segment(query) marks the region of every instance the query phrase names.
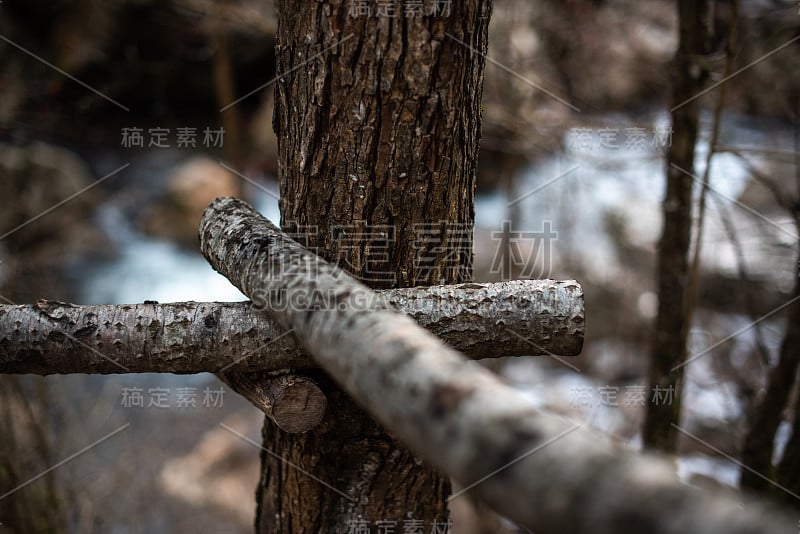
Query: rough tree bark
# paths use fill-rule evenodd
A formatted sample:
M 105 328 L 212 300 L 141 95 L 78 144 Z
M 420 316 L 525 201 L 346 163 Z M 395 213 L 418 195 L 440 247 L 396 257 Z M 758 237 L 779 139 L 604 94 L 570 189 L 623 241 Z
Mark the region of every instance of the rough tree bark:
M 306 432 L 317 425 L 325 413 L 326 398 L 315 382 L 306 377 L 286 374 L 291 370 L 315 367 L 313 360 L 296 345 L 293 336 L 282 334 L 279 327 L 256 311 L 265 303 L 194 303 L 78 306 L 60 302 L 40 301 L 33 305 L 0 306 L 0 373 L 33 373 L 37 374 L 166 372 L 173 373 L 212 372 L 263 412 L 282 430 L 293 433 Z M 576 282 L 528 280 L 485 284 L 470 284 L 385 290 L 379 295 L 389 306 L 411 316 L 454 347 L 476 358 L 543 354 L 554 355 L 578 355 L 583 339 L 583 291 Z
M 217 199 L 205 213 L 201 225 L 201 249 L 211 264 L 251 298 L 265 298 L 272 304 L 265 309 L 284 328 L 296 330 L 297 338 L 314 358 L 350 394 L 410 447 L 502 514 L 539 533 L 588 532 L 599 534 L 623 532 L 728 534 L 757 532 L 794 533 L 796 520 L 753 501 L 742 507 L 730 496 L 711 496 L 678 482 L 672 463 L 654 455 L 641 455 L 615 444 L 608 436 L 586 430 L 562 417 L 540 411 L 524 394 L 503 383 L 495 374 L 468 361 L 411 320 L 381 304 L 374 292 L 344 272 L 298 245 L 246 204 L 234 199 Z M 322 477 L 347 495 L 345 505 L 355 511 L 365 509 L 363 487 Z M 397 485 L 382 488 L 381 498 L 390 498 Z M 317 453 L 338 460 L 337 452 L 326 449 Z M 377 462 L 372 467 L 378 477 L 384 466 Z M 363 302 L 376 302 L 366 310 Z
M 309 3 L 279 0 L 278 72 L 303 69 L 279 78 L 276 88 L 275 129 L 279 139 L 282 227 L 288 232 L 311 232 L 309 243 L 321 257 L 338 262 L 374 287 L 402 287 L 457 282 L 470 277 L 472 224 L 474 216 L 474 181 L 477 159 L 484 58 L 491 1 L 485 0 L 454 2 L 447 17 L 419 16 L 349 16 L 353 3 L 342 1 Z M 420 240 L 419 232 L 426 223 L 440 240 Z M 420 257 L 455 255 L 459 255 L 420 265 Z M 475 52 L 447 35 L 469 44 Z
M 318 367 L 297 344 L 292 335 L 285 335 L 276 323 L 258 312 L 258 306 L 250 302 L 226 303 L 186 303 L 82 306 L 53 301 L 41 301 L 28 305 L 0 305 L 0 373 L 61 374 L 168 373 L 271 372 Z M 506 282 L 381 290 L 379 295 L 392 308 L 410 316 L 444 341 L 473 359 L 552 354 L 571 357 L 580 353 L 583 337 L 583 291 L 577 283 L 569 281 L 520 280 Z M 556 308 L 555 314 L 541 313 Z
M 335 261 L 376 287 L 406 286 L 467 281 L 471 275 L 471 236 L 474 211 L 474 185 L 480 126 L 480 103 L 491 0 L 451 2 L 448 16 L 426 14 L 437 2 L 425 0 L 422 13 L 406 13 L 405 4 L 381 2 L 395 13 L 377 13 L 378 4 L 367 1 L 373 12 L 364 15 L 353 11 L 357 3 L 340 0 L 316 2 L 278 0 L 277 72 L 274 124 L 279 141 L 282 229 L 306 236 L 303 242 L 328 260 Z M 445 520 L 449 482 L 407 451 L 337 389 L 330 389 L 328 415 L 319 428 L 297 440 L 265 424 L 263 447 L 358 496 L 357 506 L 269 455 L 262 453 L 263 473 L 258 499 L 257 530 L 261 532 L 316 532 L 347 531 L 353 520 L 401 520 L 410 515 L 427 523 Z M 428 224 L 431 238 L 419 243 L 419 225 Z M 469 43 L 478 54 L 447 36 Z
M 680 424 L 683 367 L 678 367 L 686 360 L 686 345 L 689 326 L 687 322 L 687 290 L 689 275 L 688 255 L 692 223 L 692 194 L 693 178 L 686 172 L 694 174 L 694 157 L 697 140 L 700 103 L 698 96 L 704 86 L 707 75 L 702 59 L 708 53 L 710 30 L 710 0 L 678 0 L 680 44 L 673 61 L 672 74 L 671 114 L 673 135 L 666 162 L 667 185 L 663 206 L 663 228 L 658 247 L 658 271 L 657 275 L 659 302 L 649 372 L 650 392 L 657 387 L 662 391 L 673 389 L 673 402 L 648 403 L 643 430 L 644 446 L 674 452 L 678 433 L 674 426 Z

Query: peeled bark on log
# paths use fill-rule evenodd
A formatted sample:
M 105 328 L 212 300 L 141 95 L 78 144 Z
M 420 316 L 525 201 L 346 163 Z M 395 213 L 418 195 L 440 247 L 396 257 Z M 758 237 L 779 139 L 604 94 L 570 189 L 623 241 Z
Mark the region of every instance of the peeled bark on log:
M 583 430 L 563 418 L 540 411 L 526 397 L 480 366 L 470 365 L 463 357 L 409 319 L 381 304 L 374 291 L 300 246 L 242 201 L 218 198 L 206 211 L 201 222 L 201 248 L 209 263 L 253 299 L 268 299 L 267 312 L 285 328 L 292 328 L 308 352 L 351 396 L 409 446 L 500 513 L 538 533 L 587 532 L 598 534 L 625 531 L 656 533 L 796 533 L 795 521 L 754 502 L 742 510 L 733 498 L 707 495 L 678 482 L 673 464 L 657 456 L 636 454 L 615 444 L 605 435 Z M 364 310 L 363 302 L 375 303 Z
M 297 344 L 293 336 L 284 334 L 275 322 L 252 309 L 254 303 L 185 303 L 82 306 L 51 301 L 40 301 L 32 305 L 0 305 L 0 373 L 49 375 L 74 373 L 97 374 L 160 372 L 169 373 L 231 372 L 242 373 L 314 368 L 318 366 Z M 546 280 L 527 280 L 486 284 L 469 284 L 379 291 L 381 302 L 408 315 L 446 342 L 474 359 L 510 356 L 552 354 L 567 356 L 579 354 L 583 339 L 583 291 L 577 283 Z

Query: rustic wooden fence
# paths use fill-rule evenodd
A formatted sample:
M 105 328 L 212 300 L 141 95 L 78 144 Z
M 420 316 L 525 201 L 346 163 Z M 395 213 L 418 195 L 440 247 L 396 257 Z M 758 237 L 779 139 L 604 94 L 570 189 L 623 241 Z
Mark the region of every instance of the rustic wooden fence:
M 300 433 L 314 427 L 325 414 L 325 395 L 311 380 L 292 371 L 320 366 L 352 397 L 414 451 L 461 484 L 462 489 L 453 497 L 468 492 L 501 514 L 538 533 L 583 532 L 717 533 L 796 532 L 796 521 L 760 503 L 748 502 L 745 508 L 732 496 L 710 496 L 679 482 L 671 459 L 637 453 L 574 421 L 541 410 L 490 371 L 465 359 L 527 354 L 574 355 L 580 351 L 584 328 L 583 291 L 576 281 L 536 281 L 462 285 L 376 292 L 298 244 L 241 200 L 217 199 L 205 212 L 200 226 L 201 250 L 210 263 L 251 299 L 251 303 L 149 303 L 126 306 L 82 306 L 46 301 L 20 306 L 0 306 L 0 373 L 32 373 L 213 372 L 266 413 L 283 430 Z

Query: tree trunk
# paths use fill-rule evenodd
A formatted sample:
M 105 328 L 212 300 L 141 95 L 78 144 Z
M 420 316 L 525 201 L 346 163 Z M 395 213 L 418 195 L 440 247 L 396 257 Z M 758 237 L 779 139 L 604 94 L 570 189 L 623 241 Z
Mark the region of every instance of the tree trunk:
M 471 246 L 482 80 L 491 0 L 453 1 L 448 16 L 406 14 L 404 5 L 391 3 L 395 12 L 376 13 L 380 6 L 367 2 L 373 12 L 366 16 L 353 12 L 354 1 L 305 2 L 278 0 L 277 80 L 274 125 L 279 141 L 282 229 L 303 238 L 305 245 L 375 287 L 398 287 L 467 281 L 471 275 Z M 398 531 L 403 520 L 412 518 L 427 524 L 446 521 L 449 481 L 405 449 L 338 389 L 318 379 L 328 398 L 328 412 L 320 427 L 300 437 L 283 433 L 267 422 L 263 431 L 263 447 L 282 459 L 263 452 L 256 524 L 258 532 L 346 532 L 359 522 L 396 521 Z M 284 459 L 357 498 L 355 504 L 300 473 Z M 476 53 L 446 35 L 471 44 Z
M 800 303 L 794 301 L 787 310 L 787 319 L 778 362 L 769 373 L 765 391 L 749 415 L 747 433 L 744 440 L 741 457 L 743 464 L 764 475 L 795 494 L 800 494 L 800 391 L 796 392 L 792 433 L 776 470 L 772 464 L 776 435 L 791 397 L 792 388 L 800 388 Z M 795 498 L 786 499 L 788 493 L 781 491 L 772 491 L 778 489 L 744 469 L 741 476 L 741 486 L 755 492 L 770 492 L 778 498 L 787 500 L 789 504 L 797 506 L 799 502 Z M 800 108 L 795 114 L 795 165 L 796 183 L 800 189 Z M 796 231 L 800 231 L 796 198 L 775 196 L 794 219 Z M 795 283 L 792 299 L 800 298 L 800 256 L 795 265 Z
M 680 424 L 683 367 L 686 357 L 686 344 L 689 326 L 687 322 L 687 286 L 689 274 L 688 254 L 692 223 L 692 191 L 694 167 L 695 146 L 697 142 L 700 101 L 698 97 L 707 77 L 701 57 L 708 52 L 710 1 L 679 0 L 680 42 L 672 66 L 672 143 L 668 151 L 666 174 L 667 180 L 666 194 L 663 203 L 663 229 L 658 248 L 658 286 L 659 304 L 654 335 L 654 342 L 649 371 L 650 392 L 672 392 L 672 402 L 648 402 L 643 432 L 643 443 L 648 447 L 675 452 L 677 434 L 673 425 Z
M 800 494 L 800 390 L 798 390 L 795 400 L 792 434 L 777 469 L 777 479 L 779 483 L 796 494 Z M 782 360 L 784 347 L 795 363 L 794 372 L 795 387 L 800 389 L 800 307 L 796 303 L 790 314 L 782 347 Z M 792 109 L 794 109 L 795 173 L 796 183 L 800 190 L 800 94 L 796 93 L 793 98 Z M 795 281 L 795 298 L 800 296 L 800 259 L 798 259 Z M 796 199 L 791 199 L 795 208 L 793 212 L 796 230 L 800 232 L 800 221 Z M 792 505 L 798 507 L 798 500 L 793 500 Z M 787 494 L 783 493 L 784 499 Z
M 776 479 L 781 486 L 795 494 L 791 495 L 785 491 L 776 491 L 772 493 L 789 505 L 798 508 L 800 504 L 794 495 L 800 495 L 800 395 L 798 395 L 794 407 L 794 418 L 791 437 L 786 447 L 776 471 Z M 797 310 L 800 306 L 796 305 L 790 318 L 791 324 L 787 325 L 787 331 L 784 341 L 784 347 L 788 347 L 788 343 L 793 343 L 792 348 L 787 349 L 794 353 L 795 363 L 799 361 L 797 355 L 800 344 L 800 314 Z M 796 365 L 792 374 L 795 380 L 800 380 L 800 368 Z M 744 485 L 744 478 L 741 483 Z
M 794 302 L 787 310 L 787 320 L 777 365 L 771 369 L 763 396 L 759 400 L 748 421 L 748 429 L 744 441 L 741 456 L 742 463 L 758 473 L 772 480 L 777 480 L 783 486 L 795 493 L 800 493 L 800 476 L 798 469 L 800 462 L 800 410 L 796 410 L 793 432 L 777 471 L 773 467 L 772 461 L 774 450 L 775 436 L 781 422 L 800 368 L 800 302 Z M 741 486 L 754 492 L 771 492 L 775 490 L 774 495 L 783 497 L 784 493 L 778 490 L 771 484 L 748 470 L 742 470 L 741 479 Z M 800 297 L 800 284 L 796 275 L 796 282 L 792 298 Z

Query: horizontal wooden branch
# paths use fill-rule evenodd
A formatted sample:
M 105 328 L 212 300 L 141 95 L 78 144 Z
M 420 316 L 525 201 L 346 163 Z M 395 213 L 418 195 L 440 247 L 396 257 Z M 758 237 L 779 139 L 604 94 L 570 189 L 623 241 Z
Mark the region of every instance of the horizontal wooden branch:
M 206 211 L 201 222 L 201 249 L 209 262 L 253 300 L 266 299 L 265 310 L 285 328 L 292 329 L 312 356 L 351 396 L 405 443 L 503 515 L 540 534 L 568 532 L 616 533 L 620 532 L 734 534 L 765 532 L 796 534 L 796 520 L 752 501 L 743 509 L 732 497 L 708 495 L 678 482 L 673 463 L 657 456 L 637 454 L 616 444 L 605 435 L 583 429 L 562 417 L 540 411 L 526 396 L 503 383 L 494 373 L 472 364 L 410 319 L 381 304 L 373 291 L 301 247 L 246 204 L 234 199 L 217 199 Z M 361 303 L 374 302 L 367 310 Z
M 140 373 L 261 372 L 315 367 L 313 360 L 273 321 L 255 309 L 264 302 L 143 304 L 82 306 L 51 301 L 40 301 L 31 305 L 0 305 L 0 373 L 62 374 L 77 373 Z M 393 290 L 380 293 L 380 301 L 409 315 L 442 339 L 475 359 L 540 354 L 574 355 L 580 352 L 583 339 L 583 292 L 577 283 L 532 280 L 484 284 L 474 284 Z

